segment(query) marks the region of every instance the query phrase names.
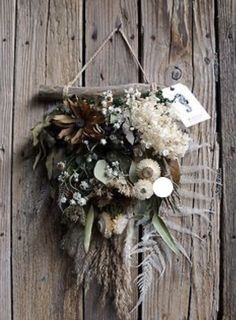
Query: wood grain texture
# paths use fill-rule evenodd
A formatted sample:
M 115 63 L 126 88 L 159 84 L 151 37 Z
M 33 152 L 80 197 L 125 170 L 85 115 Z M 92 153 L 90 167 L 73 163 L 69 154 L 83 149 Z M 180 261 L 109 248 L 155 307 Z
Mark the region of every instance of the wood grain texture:
M 18 2 L 17 15 L 16 54 L 15 75 L 16 79 L 15 96 L 16 106 L 15 111 L 14 134 L 13 199 L 13 302 L 14 320 L 30 320 L 34 319 L 41 320 L 79 320 L 83 319 L 82 313 L 81 298 L 70 288 L 68 266 L 72 263 L 65 258 L 60 250 L 60 240 L 62 235 L 59 220 L 55 212 L 50 209 L 50 201 L 46 200 L 48 192 L 42 172 L 39 168 L 36 172 L 32 172 L 32 160 L 25 159 L 29 142 L 30 129 L 36 122 L 40 120 L 45 110 L 45 106 L 37 103 L 33 97 L 38 93 L 39 85 L 43 83 L 50 85 L 56 83 L 63 84 L 71 79 L 80 67 L 82 36 L 82 5 L 82 1 L 61 1 L 27 0 Z
M 218 0 L 218 21 L 219 43 L 220 84 L 221 114 L 222 156 L 223 178 L 223 208 L 221 225 L 222 229 L 222 287 L 223 291 L 222 298 L 222 319 L 227 320 L 236 319 L 236 289 L 235 285 L 236 281 L 236 221 L 235 217 L 236 199 L 235 195 L 236 187 L 236 124 L 235 126 L 236 114 L 235 104 L 236 98 L 236 9 L 236 2 L 232 0 L 223 1 Z
M 89 59 L 100 45 L 103 40 L 115 26 L 118 20 L 123 23 L 123 29 L 129 40 L 134 51 L 138 54 L 138 18 L 137 1 L 133 0 L 112 1 L 106 0 L 88 0 L 86 3 L 86 14 L 85 18 L 86 22 L 86 59 Z M 116 34 L 93 63 L 87 70 L 85 74 L 85 82 L 86 86 L 98 86 L 113 85 L 138 81 L 138 70 L 120 34 Z M 117 319 L 110 300 L 104 310 L 99 302 L 99 288 L 94 285 L 88 291 L 85 298 L 85 320 L 113 320 Z M 137 315 L 134 311 L 132 320 L 137 319 Z M 134 295 L 134 301 L 138 298 Z
M 144 67 L 150 79 L 167 86 L 179 82 L 185 84 L 191 88 L 193 83 L 192 52 L 192 6 L 190 1 L 159 1 L 142 1 L 143 33 L 143 53 Z M 188 313 L 190 293 L 190 285 L 191 269 L 187 261 L 182 257 L 175 258 L 173 255 L 171 263 L 172 267 L 168 268 L 163 278 L 159 281 L 157 276 L 155 281 L 152 285 L 143 305 L 142 318 L 149 320 L 177 320 L 188 319 Z M 179 237 L 179 239 L 190 256 L 191 240 L 185 237 Z M 191 227 L 191 218 L 186 219 L 182 222 L 186 226 Z M 192 161 L 192 157 L 185 159 L 185 164 L 190 164 Z M 187 204 L 192 206 L 192 203 Z
M 0 75 L 1 79 L 0 84 L 0 111 L 1 115 L 0 120 L 0 316 L 3 320 L 11 320 L 12 311 L 11 306 L 11 168 L 12 146 L 12 130 L 13 108 L 14 56 L 15 26 L 15 1 L 1 1 L 0 6 Z
M 181 82 L 187 85 L 193 90 L 197 97 L 208 110 L 212 117 L 211 121 L 194 127 L 191 131 L 192 138 L 198 142 L 211 142 L 212 153 L 204 150 L 184 158 L 184 164 L 197 166 L 201 164 L 217 167 L 219 155 L 216 140 L 216 119 L 214 61 L 215 40 L 214 25 L 214 6 L 213 1 L 196 1 L 192 2 L 186 1 L 142 1 L 142 11 L 144 35 L 144 67 L 152 81 L 168 85 Z M 172 258 L 172 266 L 161 281 L 154 283 L 143 307 L 143 318 L 148 320 L 165 319 L 172 320 L 215 319 L 218 306 L 219 264 L 219 211 L 211 218 L 212 228 L 202 220 L 187 218 L 183 220 L 184 225 L 192 228 L 196 233 L 205 238 L 204 244 L 196 240 L 192 240 L 182 235 L 182 242 L 193 262 L 192 269 L 183 258 Z M 184 204 L 198 208 L 203 208 L 206 204 L 195 202 L 189 202 Z M 210 188 L 204 185 L 199 191 L 209 194 Z M 215 208 L 218 208 L 218 202 L 215 198 Z M 196 185 L 189 190 L 196 190 Z
M 200 150 L 196 156 L 196 163 L 199 165 L 207 165 L 211 168 L 217 169 L 219 165 L 219 150 L 217 138 L 216 117 L 216 76 L 215 71 L 216 63 L 215 54 L 216 50 L 214 20 L 215 12 L 214 1 L 204 1 L 198 0 L 194 2 L 193 11 L 193 74 L 194 78 L 193 91 L 201 103 L 207 110 L 211 117 L 211 119 L 193 128 L 194 137 L 201 143 L 206 142 L 210 143 L 210 150 L 205 148 Z M 191 276 L 191 299 L 189 307 L 189 319 L 217 319 L 219 304 L 219 200 L 216 194 L 214 196 L 213 201 L 206 206 L 206 203 L 198 201 L 194 203 L 195 207 L 200 209 L 205 207 L 209 210 L 215 210 L 209 215 L 210 223 L 207 223 L 199 218 L 193 220 L 193 231 L 199 234 L 204 240 L 202 243 L 193 238 L 192 247 L 192 256 L 193 266 Z M 203 185 L 200 189 L 196 185 L 195 190 L 208 195 L 212 194 L 211 185 Z

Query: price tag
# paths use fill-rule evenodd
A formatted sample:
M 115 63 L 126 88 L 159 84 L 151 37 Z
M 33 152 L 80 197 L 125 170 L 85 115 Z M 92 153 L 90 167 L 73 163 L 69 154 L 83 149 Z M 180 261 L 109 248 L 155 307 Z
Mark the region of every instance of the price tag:
M 182 84 L 178 84 L 162 89 L 164 99 L 165 97 L 172 101 L 173 99 L 172 105 L 180 119 L 186 127 L 190 127 L 206 120 L 210 119 L 210 116 L 200 103 L 186 86 Z

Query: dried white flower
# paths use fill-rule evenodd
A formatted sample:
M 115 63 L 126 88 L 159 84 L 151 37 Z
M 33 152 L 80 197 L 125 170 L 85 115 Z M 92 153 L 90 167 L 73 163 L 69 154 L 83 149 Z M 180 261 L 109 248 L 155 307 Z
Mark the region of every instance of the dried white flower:
M 109 181 L 108 186 L 109 188 L 113 188 L 117 190 L 120 194 L 122 194 L 127 197 L 132 197 L 133 195 L 133 189 L 131 185 L 129 184 L 125 178 L 126 177 L 118 177 L 120 178 L 111 179 L 113 180 Z
M 74 172 L 73 175 L 73 180 L 76 182 L 78 182 L 79 178 L 79 174 L 76 172 Z
M 144 179 L 140 179 L 139 181 L 134 184 L 133 192 L 134 190 L 134 195 L 137 199 L 142 200 L 149 199 L 153 194 L 153 183 L 148 180 Z
M 83 206 L 87 204 L 87 200 L 85 198 L 81 198 L 78 200 L 78 204 L 81 206 Z
M 136 99 L 139 99 L 141 97 L 141 93 L 138 89 L 130 88 L 127 90 L 125 90 L 127 101 L 126 103 L 129 105 L 130 103 Z
M 107 143 L 106 139 L 102 138 L 100 141 L 100 142 L 102 145 L 106 145 Z
M 169 150 L 165 149 L 164 149 L 162 153 L 164 157 L 168 157 L 169 153 Z
M 102 108 L 102 113 L 105 115 L 107 113 L 107 109 L 104 108 L 107 107 L 107 102 L 108 101 L 104 100 L 102 102 L 103 110 Z
M 64 180 L 64 175 L 62 174 L 58 176 L 58 181 L 63 183 L 65 179 Z
M 76 205 L 76 201 L 73 199 L 70 200 L 70 205 Z
M 112 166 L 117 167 L 119 167 L 119 161 L 113 161 L 112 164 Z
M 89 184 L 85 181 L 81 181 L 80 186 L 81 189 L 83 190 L 87 190 L 89 188 Z
M 115 112 L 119 114 L 123 111 L 120 109 L 122 108 L 118 107 L 116 109 L 115 107 Z
M 183 157 L 189 146 L 189 135 L 183 132 L 178 126 L 176 119 L 172 118 L 171 108 L 170 106 L 166 106 L 157 102 L 157 99 L 154 95 L 145 99 L 135 101 L 129 104 L 131 112 L 131 122 L 133 127 L 138 130 L 141 134 L 141 142 L 147 149 L 152 148 L 154 149 L 155 153 L 166 156 L 171 159 L 175 159 L 181 157 Z
M 70 176 L 68 172 L 66 171 L 64 171 L 64 177 L 67 178 Z
M 67 198 L 64 196 L 63 196 L 60 198 L 60 202 L 63 204 L 67 202 Z
M 81 199 L 82 196 L 81 193 L 77 192 L 73 194 L 73 199 L 77 201 L 80 199 Z
M 86 160 L 88 163 L 92 162 L 92 160 L 93 160 L 91 155 L 89 155 Z
M 151 181 L 155 181 L 161 174 L 161 170 L 159 164 L 155 161 L 151 159 L 142 159 L 137 165 L 137 175 L 142 179 L 147 179 Z
M 68 172 L 66 171 L 62 172 L 58 177 L 58 181 L 63 183 L 64 182 L 66 181 L 64 180 L 70 176 Z
M 109 91 L 103 92 L 104 99 L 108 102 L 112 102 L 113 100 L 113 95 L 112 91 L 108 90 Z
M 121 124 L 117 122 L 118 123 L 116 123 L 112 126 L 116 129 L 119 129 L 121 126 Z

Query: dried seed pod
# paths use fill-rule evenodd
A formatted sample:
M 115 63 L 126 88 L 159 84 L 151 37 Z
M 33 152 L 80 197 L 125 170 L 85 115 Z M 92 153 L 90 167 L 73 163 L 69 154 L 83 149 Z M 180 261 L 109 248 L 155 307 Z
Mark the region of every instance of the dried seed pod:
M 113 233 L 117 235 L 119 235 L 123 233 L 126 228 L 128 224 L 128 219 L 125 215 L 121 214 L 118 215 L 112 220 L 113 224 Z
M 111 238 L 113 229 L 113 225 L 112 220 L 109 214 L 105 212 L 103 212 L 100 216 L 98 222 L 98 229 L 105 238 Z

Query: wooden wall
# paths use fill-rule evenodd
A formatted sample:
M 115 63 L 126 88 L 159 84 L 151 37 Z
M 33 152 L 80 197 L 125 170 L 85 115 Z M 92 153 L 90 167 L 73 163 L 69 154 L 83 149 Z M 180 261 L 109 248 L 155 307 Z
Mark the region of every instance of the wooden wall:
M 60 251 L 59 244 L 62 234 L 56 214 L 48 209 L 49 205 L 44 199 L 47 192 L 41 170 L 32 172 L 32 161 L 28 156 L 30 129 L 49 107 L 39 103 L 36 98 L 40 84 L 64 84 L 73 78 L 78 71 L 98 47 L 117 22 L 121 21 L 134 51 L 139 56 L 150 80 L 167 86 L 179 82 L 189 86 L 211 115 L 211 120 L 192 129 L 192 135 L 198 141 L 211 143 L 211 152 L 201 151 L 195 156 L 186 158 L 185 163 L 191 165 L 207 164 L 216 168 L 223 167 L 223 198 L 218 194 L 215 199 L 215 212 L 210 215 L 210 223 L 188 218 L 184 222 L 205 239 L 203 244 L 186 237 L 180 239 L 191 257 L 193 264 L 192 269 L 184 259 L 173 258 L 172 264 L 162 281 L 153 283 L 150 291 L 142 307 L 132 316 L 132 320 L 236 320 L 236 254 L 235 183 L 236 171 L 235 113 L 234 100 L 235 96 L 236 4 L 234 0 L 34 0 L 0 0 L 0 7 L 0 221 L 0 320 L 116 320 L 114 311 L 109 300 L 105 309 L 100 307 L 97 285 L 93 284 L 86 292 L 76 292 L 71 285 L 70 262 Z M 95 85 L 116 84 L 141 81 L 142 78 L 120 36 L 116 35 L 88 70 L 78 84 L 83 85 Z M 208 187 L 204 185 L 204 191 L 209 192 Z M 193 203 L 197 207 L 202 207 L 197 203 Z

